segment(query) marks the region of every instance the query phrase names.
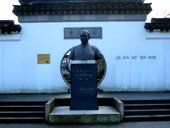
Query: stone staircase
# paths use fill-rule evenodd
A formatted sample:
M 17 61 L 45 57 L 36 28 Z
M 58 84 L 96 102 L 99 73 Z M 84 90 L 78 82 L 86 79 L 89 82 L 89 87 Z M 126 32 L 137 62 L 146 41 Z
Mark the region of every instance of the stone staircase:
M 147 121 L 170 121 L 170 99 L 166 100 L 167 99 L 162 100 L 164 99 L 160 100 L 126 100 L 122 101 L 124 104 L 124 119 L 122 119 L 126 122 L 130 122 Z
M 47 102 L 41 101 L 9 101 L 2 101 L 4 102 L 0 102 L 0 123 L 38 123 L 45 122 L 45 103 Z
M 121 100 L 124 104 L 124 115 L 123 122 L 131 122 L 150 121 L 170 121 L 170 99 L 162 99 L 160 100 Z M 46 122 L 45 119 L 45 103 L 48 101 L 0 101 L 0 123 L 42 123 Z M 104 103 L 103 104 L 100 100 L 99 102 L 101 105 L 106 104 L 110 106 L 111 104 L 110 100 L 105 100 L 108 102 Z M 67 100 L 67 102 L 63 102 L 63 100 L 61 100 L 57 101 L 61 104 L 58 105 L 68 105 Z

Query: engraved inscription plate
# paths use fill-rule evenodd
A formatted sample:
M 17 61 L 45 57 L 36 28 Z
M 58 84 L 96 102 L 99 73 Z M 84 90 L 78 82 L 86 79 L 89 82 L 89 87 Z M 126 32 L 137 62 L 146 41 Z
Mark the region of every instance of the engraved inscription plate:
M 83 27 L 81 28 L 64 28 L 64 39 L 80 39 L 80 32 L 85 29 L 89 31 L 90 33 L 91 38 L 102 39 L 102 27 Z
M 71 67 L 71 100 L 70 109 L 73 110 L 98 110 L 97 92 L 97 86 L 96 81 L 97 69 L 96 64 L 72 64 Z
M 40 64 L 50 64 L 50 54 L 38 54 L 37 57 L 37 63 Z

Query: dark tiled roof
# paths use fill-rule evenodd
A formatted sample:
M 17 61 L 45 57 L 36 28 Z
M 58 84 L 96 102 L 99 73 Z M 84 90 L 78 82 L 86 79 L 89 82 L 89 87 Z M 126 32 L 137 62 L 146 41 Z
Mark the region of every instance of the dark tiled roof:
M 84 0 L 85 2 L 75 2 L 79 0 L 68 0 L 73 2 L 69 2 L 65 0 L 64 1 L 66 2 L 59 2 L 59 0 L 51 0 L 48 2 L 41 2 L 34 3 L 26 2 L 24 3 L 23 1 L 32 1 L 30 0 L 19 0 L 22 1 L 20 5 L 15 5 L 14 8 L 13 12 L 17 15 L 19 16 L 24 15 L 41 15 L 48 14 L 52 15 L 75 14 L 148 14 L 151 10 L 150 4 L 143 4 L 142 0 L 107 0 L 104 2 L 99 2 L 102 0 L 95 0 L 95 2 L 92 0 L 90 1 L 92 2 L 87 2 L 89 0 Z M 57 1 L 58 1 L 58 3 L 54 2 Z M 44 1 L 46 0 L 42 0 L 40 1 Z
M 145 26 L 144 26 L 146 30 L 148 30 L 152 32 L 152 31 L 156 30 L 160 30 L 161 32 L 166 31 L 167 33 L 170 29 L 170 18 L 152 18 L 151 23 L 145 23 Z
M 22 27 L 19 25 L 14 24 L 14 20 L 0 20 L 0 34 L 4 34 L 8 33 L 9 34 L 19 32 L 17 33 L 21 32 Z

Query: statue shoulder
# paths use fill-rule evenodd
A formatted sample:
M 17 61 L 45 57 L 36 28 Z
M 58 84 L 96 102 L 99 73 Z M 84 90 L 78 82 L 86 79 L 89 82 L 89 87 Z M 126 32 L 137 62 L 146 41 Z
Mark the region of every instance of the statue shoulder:
M 73 50 L 74 50 L 80 47 L 80 45 L 75 45 L 77 46 L 74 46 L 70 49 Z
M 95 50 L 99 50 L 98 49 L 96 46 L 92 45 L 91 48 Z

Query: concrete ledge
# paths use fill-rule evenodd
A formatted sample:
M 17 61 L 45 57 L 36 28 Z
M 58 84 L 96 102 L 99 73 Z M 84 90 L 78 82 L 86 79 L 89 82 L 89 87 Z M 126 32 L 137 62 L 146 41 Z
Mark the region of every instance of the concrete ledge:
M 166 32 L 154 31 L 152 32 L 146 31 L 146 39 L 154 39 L 152 40 L 157 39 L 170 39 L 170 32 Z
M 55 98 L 51 98 L 45 105 L 45 115 L 46 121 L 49 121 L 49 113 L 51 113 L 51 112 L 55 106 Z
M 69 106 L 57 106 L 59 107 L 55 107 L 53 110 L 49 115 L 49 124 L 66 124 L 64 123 L 71 124 L 97 124 L 114 123 L 119 123 L 120 121 L 120 114 L 114 107 L 108 106 L 99 106 L 99 110 L 71 110 L 70 111 Z
M 124 113 L 124 103 L 120 100 L 116 98 L 114 98 L 114 104 L 116 109 L 120 114 L 121 121 L 123 121 Z
M 14 33 L 10 34 L 0 34 L 0 41 L 20 41 L 21 39 L 21 33 Z

